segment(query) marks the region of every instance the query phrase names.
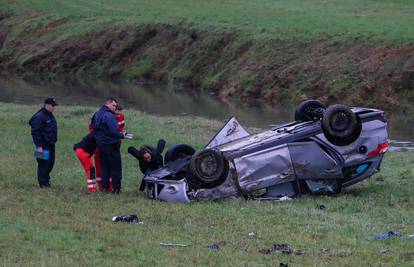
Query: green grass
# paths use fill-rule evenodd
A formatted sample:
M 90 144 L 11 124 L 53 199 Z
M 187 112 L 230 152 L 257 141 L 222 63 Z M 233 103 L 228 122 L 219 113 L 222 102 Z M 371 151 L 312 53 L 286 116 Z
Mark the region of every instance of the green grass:
M 56 112 L 59 128 L 59 140 L 57 144 L 57 160 L 52 175 L 52 190 L 42 190 L 37 187 L 35 175 L 36 161 L 31 157 L 33 146 L 27 121 L 39 107 L 1 103 L 0 109 L 0 122 L 2 126 L 0 146 L 0 189 L 0 254 L 2 266 L 219 266 L 278 266 L 281 261 L 291 266 L 413 266 L 414 238 L 408 238 L 408 234 L 414 234 L 413 182 L 414 176 L 414 153 L 387 153 L 382 166 L 382 171 L 369 180 L 345 190 L 342 194 L 332 197 L 306 197 L 283 203 L 272 202 L 242 201 L 201 202 L 185 205 L 161 202 L 148 199 L 138 192 L 139 175 L 136 161 L 125 152 L 128 145 L 155 144 L 158 137 L 164 137 L 169 145 L 176 143 L 189 143 L 200 149 L 220 127 L 222 123 L 194 117 L 158 117 L 136 111 L 125 110 L 127 129 L 142 139 L 123 141 L 122 149 L 123 161 L 123 191 L 120 196 L 87 193 L 83 170 L 72 150 L 72 144 L 78 141 L 87 131 L 87 122 L 95 108 L 58 106 Z M 274 243 L 289 243 L 293 248 L 305 250 L 305 254 L 300 256 L 284 256 L 277 252 L 267 255 L 259 253 L 259 249 L 270 247 Z M 136 212 L 144 224 L 111 223 L 111 216 Z M 400 230 L 404 237 L 385 240 L 373 240 L 374 234 L 387 232 L 391 230 Z M 161 241 L 191 245 L 184 248 L 165 248 L 160 246 Z M 220 242 L 221 249 L 217 252 L 210 251 L 207 246 Z M 389 248 L 390 252 L 382 255 L 377 251 L 382 248 Z M 317 204 L 324 204 L 328 209 L 319 210 Z M 253 231 L 256 236 L 248 236 Z
M 70 35 L 91 30 L 104 25 L 147 24 L 160 23 L 192 25 L 197 28 L 207 28 L 212 27 L 224 30 L 239 30 L 249 35 L 270 37 L 274 39 L 297 38 L 306 39 L 331 36 L 341 39 L 365 39 L 371 42 L 389 42 L 404 43 L 411 42 L 414 37 L 414 2 L 405 0 L 396 1 L 384 0 L 369 1 L 365 0 L 332 1 L 320 0 L 271 0 L 228 0 L 224 1 L 216 0 L 209 1 L 197 0 L 192 1 L 182 0 L 127 0 L 113 1 L 109 0 L 87 1 L 75 0 L 71 1 L 59 0 L 16 1 L 2 0 L 0 4 L 0 9 L 20 13 L 25 11 L 34 12 L 48 16 L 67 19 L 71 21 L 61 34 Z

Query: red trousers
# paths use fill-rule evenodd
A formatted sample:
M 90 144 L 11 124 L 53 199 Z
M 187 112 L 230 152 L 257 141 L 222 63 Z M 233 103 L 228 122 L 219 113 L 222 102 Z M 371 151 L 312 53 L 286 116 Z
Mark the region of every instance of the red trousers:
M 92 192 L 96 192 L 96 188 L 95 169 L 92 160 L 90 157 L 89 153 L 85 152 L 83 149 L 79 148 L 77 149 L 76 150 L 76 155 L 80 161 L 85 170 L 86 174 L 87 186 L 88 191 Z

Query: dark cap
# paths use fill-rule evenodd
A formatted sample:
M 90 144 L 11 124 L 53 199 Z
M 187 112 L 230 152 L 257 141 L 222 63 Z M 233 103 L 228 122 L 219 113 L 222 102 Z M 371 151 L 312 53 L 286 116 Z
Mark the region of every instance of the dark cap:
M 50 97 L 49 97 L 45 99 L 44 104 L 51 104 L 53 106 L 57 106 L 58 104 L 55 99 L 56 98 Z
M 123 110 L 123 107 L 121 105 L 117 104 L 116 110 L 121 111 Z

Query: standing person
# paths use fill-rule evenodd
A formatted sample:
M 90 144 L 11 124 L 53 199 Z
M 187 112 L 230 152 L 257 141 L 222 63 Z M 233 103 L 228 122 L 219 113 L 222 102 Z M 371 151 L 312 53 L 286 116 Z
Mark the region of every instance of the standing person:
M 53 168 L 55 160 L 55 144 L 57 141 L 57 123 L 55 118 L 53 114 L 56 105 L 58 105 L 56 101 L 53 97 L 49 97 L 44 100 L 44 105 L 39 111 L 35 113 L 29 121 L 31 128 L 31 134 L 38 154 L 43 154 L 45 150 L 49 150 L 49 155 L 48 159 L 36 159 L 38 164 L 37 171 L 37 175 L 39 186 L 42 188 L 46 188 L 51 186 L 50 181 L 50 173 Z
M 155 170 L 163 166 L 163 162 L 162 153 L 166 144 L 165 140 L 161 139 L 158 142 L 157 147 L 155 148 L 151 146 L 147 145 L 140 147 L 139 150 L 131 146 L 127 148 L 129 153 L 138 160 L 140 169 L 144 176 L 150 172 Z M 142 178 L 139 190 L 143 192 L 146 186 L 146 182 Z
M 115 116 L 117 120 L 118 127 L 121 132 L 125 132 L 126 125 L 125 121 L 125 117 L 123 113 L 122 112 L 123 108 L 118 104 L 116 109 L 115 112 L 116 115 Z
M 80 161 L 85 170 L 87 184 L 87 188 L 89 192 L 96 192 L 96 187 L 95 168 L 93 163 L 91 159 L 96 149 L 96 144 L 93 130 L 87 135 L 78 143 L 74 145 L 74 149 L 76 153 L 76 155 Z
M 94 159 L 96 175 L 96 179 L 98 186 L 99 190 L 103 189 L 102 180 L 102 170 L 99 158 L 100 156 L 99 149 L 98 147 L 95 151 L 94 155 Z M 116 117 L 118 127 L 121 132 L 125 132 L 125 127 L 126 127 L 124 114 L 122 112 L 122 108 L 117 102 L 117 106 L 115 112 L 115 119 Z M 109 190 L 111 191 L 113 187 L 112 182 L 112 176 L 110 176 L 109 181 Z M 93 131 L 93 127 L 91 123 L 89 126 L 89 132 Z
M 103 189 L 102 182 L 102 169 L 99 158 L 100 156 L 99 149 L 96 145 L 96 148 L 93 155 L 94 160 L 95 172 L 95 176 L 96 182 L 98 186 L 98 190 L 99 190 Z M 88 126 L 89 133 L 93 132 L 92 119 L 89 125 Z M 112 187 L 109 188 L 112 190 Z M 96 144 L 96 139 L 95 142 Z
M 117 105 L 117 101 L 113 98 L 108 98 L 100 109 L 92 116 L 92 125 L 95 135 L 95 139 L 99 150 L 100 156 L 99 158 L 102 169 L 102 187 L 101 191 L 109 191 L 109 179 L 112 174 L 113 188 L 112 192 L 115 194 L 120 194 L 122 175 L 122 166 L 120 150 L 120 139 L 124 139 L 124 134 L 119 130 L 115 116 L 115 112 Z

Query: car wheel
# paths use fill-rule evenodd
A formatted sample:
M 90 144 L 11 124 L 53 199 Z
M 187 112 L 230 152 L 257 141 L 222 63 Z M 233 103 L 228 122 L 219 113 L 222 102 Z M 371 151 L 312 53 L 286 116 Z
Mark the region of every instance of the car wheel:
M 350 108 L 344 105 L 338 105 L 333 105 L 328 108 L 325 113 L 322 120 L 322 129 L 325 136 L 330 143 L 340 146 L 344 146 L 350 144 L 356 140 L 359 136 L 361 132 L 362 128 L 362 124 L 360 118 L 355 114 L 354 114 Z
M 165 162 L 166 164 L 170 162 L 174 161 L 180 158 L 186 158 L 184 157 L 192 156 L 195 152 L 194 147 L 193 149 L 190 145 L 184 144 L 175 144 L 169 148 L 165 154 Z
M 310 121 L 319 120 L 323 118 L 323 115 L 326 108 L 324 104 L 317 100 L 305 100 L 299 104 L 295 112 L 295 121 Z
M 227 160 L 223 157 L 222 153 L 212 149 L 206 149 L 197 152 L 193 155 L 190 162 L 189 171 L 191 173 L 192 179 L 196 179 L 192 184 L 198 184 L 200 188 L 212 188 L 217 186 L 223 183 L 227 176 L 229 170 L 229 166 Z

